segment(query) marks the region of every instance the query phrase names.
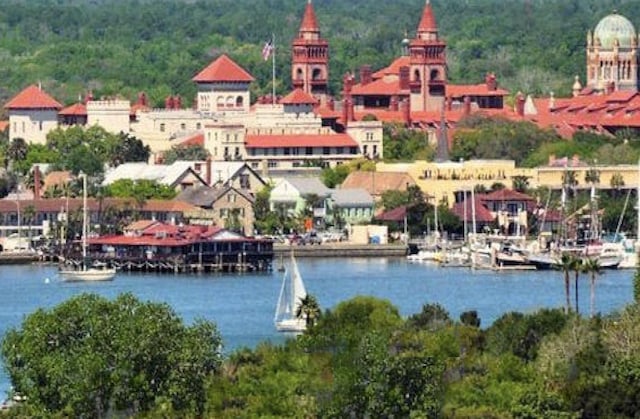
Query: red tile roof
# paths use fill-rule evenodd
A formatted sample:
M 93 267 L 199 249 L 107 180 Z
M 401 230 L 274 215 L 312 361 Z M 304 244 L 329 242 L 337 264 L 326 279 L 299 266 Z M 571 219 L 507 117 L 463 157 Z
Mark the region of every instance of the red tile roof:
M 178 145 L 181 147 L 202 146 L 204 146 L 205 140 L 203 132 L 189 137 L 182 139 Z
M 3 108 L 8 109 L 61 109 L 62 105 L 42 90 L 37 85 L 30 85 L 11 99 Z
M 422 15 L 421 20 L 418 26 L 418 31 L 427 31 L 425 32 L 437 31 L 437 26 L 434 14 L 430 2 L 427 1 Z
M 303 17 L 300 27 L 300 31 L 304 31 L 317 32 L 319 31 L 319 27 L 313 6 L 310 0 L 306 5 Z
M 415 182 L 411 176 L 404 172 L 378 172 L 356 171 L 350 173 L 340 186 L 344 189 L 364 189 L 374 196 L 380 196 L 384 191 L 393 190 L 405 191 L 408 186 L 414 186 Z
M 225 54 L 223 54 L 215 60 L 192 79 L 195 83 L 224 82 L 251 82 L 255 80 L 248 72 L 241 67 Z
M 398 78 L 394 79 L 380 78 L 365 85 L 359 84 L 354 85 L 352 89 L 352 95 L 373 95 L 380 96 L 399 95 L 401 94 L 408 95 L 410 90 L 404 90 L 400 89 L 400 84 Z
M 490 90 L 485 83 L 480 84 L 470 85 L 456 85 L 448 84 L 446 87 L 446 95 L 455 98 L 466 96 L 506 96 L 510 93 L 507 90 L 499 88 L 495 90 Z
M 354 147 L 358 146 L 357 142 L 347 134 L 329 134 L 325 135 L 315 134 L 305 134 L 303 135 L 248 135 L 246 138 L 246 146 L 248 149 L 293 147 Z
M 480 195 L 479 194 L 479 198 L 483 201 L 534 201 L 535 199 L 528 195 L 517 191 L 505 188 L 505 189 L 496 190 L 486 194 Z
M 297 105 L 309 104 L 314 105 L 318 103 L 317 99 L 303 91 L 302 89 L 297 88 L 280 100 L 280 104 L 290 105 L 294 105 L 299 104 Z
M 386 75 L 399 75 L 400 71 L 400 67 L 406 66 L 410 66 L 410 56 L 401 56 L 393 61 L 389 66 L 382 69 L 372 74 L 372 78 L 376 79 L 380 78 Z
M 465 208 L 464 201 L 455 203 L 451 211 L 462 220 L 472 221 L 474 217 L 473 209 L 475 209 L 475 220 L 480 223 L 491 223 L 495 218 L 491 212 L 484 206 L 481 200 L 477 197 L 475 197 L 475 208 L 468 201 Z
M 76 103 L 74 104 L 69 106 L 63 109 L 59 112 L 59 115 L 64 116 L 87 116 L 87 110 L 85 105 L 81 103 Z

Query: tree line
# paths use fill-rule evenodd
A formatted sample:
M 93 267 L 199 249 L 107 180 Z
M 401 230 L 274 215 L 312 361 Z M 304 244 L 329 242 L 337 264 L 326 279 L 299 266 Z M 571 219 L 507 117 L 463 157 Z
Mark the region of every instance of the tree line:
M 167 0 L 151 1 L 105 0 L 91 1 L 6 0 L 0 20 L 0 76 L 4 82 L 0 98 L 5 100 L 27 85 L 38 81 L 59 100 L 70 103 L 89 88 L 98 97 L 118 94 L 133 99 L 140 90 L 146 91 L 153 106 L 161 107 L 166 96 L 179 93 L 188 105 L 194 99 L 195 87 L 190 79 L 220 53 L 227 52 L 259 80 L 252 88 L 255 96 L 271 92 L 271 66 L 263 61 L 259 51 L 273 33 L 276 47 L 277 91 L 283 93 L 290 89 L 290 43 L 298 30 L 304 8 L 303 3 L 293 0 L 276 0 L 257 2 L 250 0 Z M 612 0 L 482 1 L 451 0 L 432 2 L 441 37 L 448 42 L 449 79 L 455 83 L 479 83 L 488 71 L 495 72 L 501 84 L 511 90 L 535 94 L 569 94 L 574 75 L 584 78 L 586 33 L 615 8 L 636 24 L 640 24 L 640 11 L 630 3 Z M 330 87 L 339 97 L 342 75 L 366 63 L 380 69 L 402 53 L 402 38 L 414 36 L 424 5 L 422 0 L 401 0 L 392 2 L 316 0 L 314 6 L 323 35 L 330 43 Z

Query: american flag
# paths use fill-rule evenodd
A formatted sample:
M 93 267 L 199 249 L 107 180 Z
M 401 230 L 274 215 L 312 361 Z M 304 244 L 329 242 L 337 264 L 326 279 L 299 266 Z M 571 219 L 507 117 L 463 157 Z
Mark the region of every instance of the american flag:
M 262 51 L 262 56 L 265 61 L 269 59 L 270 56 L 273 51 L 274 47 L 271 39 L 265 43 L 265 44 Z

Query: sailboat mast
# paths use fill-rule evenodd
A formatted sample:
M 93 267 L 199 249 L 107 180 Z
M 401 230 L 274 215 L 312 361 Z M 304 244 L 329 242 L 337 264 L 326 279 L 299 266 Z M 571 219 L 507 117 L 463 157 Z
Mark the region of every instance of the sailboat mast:
M 87 225 L 87 185 L 86 174 L 82 173 L 81 174 L 83 181 L 83 215 L 82 238 L 82 244 L 83 264 L 85 263 L 87 255 L 87 234 L 88 230 Z
M 638 169 L 637 190 L 637 205 L 636 203 L 637 211 L 637 229 L 636 242 L 640 244 L 640 159 L 638 162 Z

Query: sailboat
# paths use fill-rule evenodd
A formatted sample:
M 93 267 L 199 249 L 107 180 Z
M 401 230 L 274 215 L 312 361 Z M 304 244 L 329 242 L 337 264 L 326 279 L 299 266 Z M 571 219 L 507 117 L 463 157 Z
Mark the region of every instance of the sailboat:
M 297 318 L 296 313 L 307 293 L 294 256 L 292 252 L 289 270 L 285 270 L 283 277 L 282 284 L 274 318 L 274 322 L 277 330 L 283 332 L 302 333 L 306 328 L 306 322 L 304 318 Z
M 78 269 L 61 269 L 59 273 L 64 280 L 68 282 L 79 281 L 106 281 L 113 280 L 116 274 L 116 269 L 105 266 L 92 266 L 88 265 L 87 250 L 88 222 L 87 209 L 87 195 L 86 174 L 80 173 L 83 180 L 83 214 L 82 237 L 82 263 Z

